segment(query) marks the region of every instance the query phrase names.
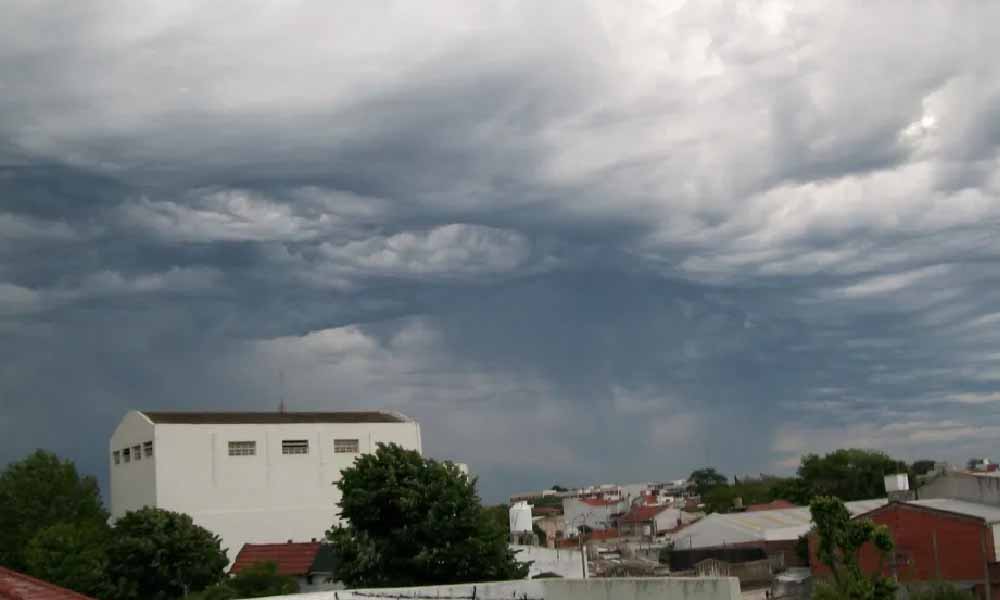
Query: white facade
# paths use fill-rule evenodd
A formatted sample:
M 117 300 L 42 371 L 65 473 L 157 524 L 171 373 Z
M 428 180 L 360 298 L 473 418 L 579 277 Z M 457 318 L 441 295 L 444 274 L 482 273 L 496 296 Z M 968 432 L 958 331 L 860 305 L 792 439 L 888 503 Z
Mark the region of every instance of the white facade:
M 220 536 L 231 560 L 247 542 L 306 541 L 320 539 L 338 519 L 340 495 L 336 485 L 344 468 L 350 466 L 360 454 L 374 452 L 377 443 L 395 443 L 405 448 L 422 451 L 419 424 L 397 413 L 163 413 L 130 411 L 112 435 L 110 446 L 111 516 L 116 519 L 128 511 L 150 506 L 189 514 L 195 522 Z

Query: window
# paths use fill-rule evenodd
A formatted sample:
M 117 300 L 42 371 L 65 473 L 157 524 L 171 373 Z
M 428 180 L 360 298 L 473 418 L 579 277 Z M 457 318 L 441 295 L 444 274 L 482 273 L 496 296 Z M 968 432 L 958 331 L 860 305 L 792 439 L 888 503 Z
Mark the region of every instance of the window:
M 148 441 L 143 443 L 143 453 L 146 458 L 152 458 L 153 454 L 153 441 Z
M 282 440 L 282 454 L 308 454 L 308 440 Z
M 131 459 L 130 450 L 129 448 L 126 448 L 122 450 L 123 462 L 125 463 L 129 463 Z
M 228 444 L 228 454 L 231 456 L 254 456 L 256 453 L 256 441 L 230 441 Z
M 359 452 L 359 439 L 334 439 L 334 453 L 348 453 L 355 454 Z
M 142 457 L 139 444 L 135 446 L 133 446 L 132 451 L 133 456 L 135 461 L 140 461 Z
M 113 460 L 115 465 L 121 464 L 120 463 L 121 459 L 121 455 L 120 451 L 114 451 L 113 454 Z

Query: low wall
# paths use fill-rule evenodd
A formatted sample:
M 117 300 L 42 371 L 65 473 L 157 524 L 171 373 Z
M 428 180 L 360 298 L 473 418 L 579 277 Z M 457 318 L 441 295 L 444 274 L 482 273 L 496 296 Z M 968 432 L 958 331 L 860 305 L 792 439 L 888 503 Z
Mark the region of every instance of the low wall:
M 271 597 L 263 600 L 405 600 L 409 599 L 430 600 L 542 600 L 743 600 L 738 579 L 730 577 L 713 578 L 625 578 L 593 579 L 548 579 L 460 585 L 346 590 Z
M 511 545 L 511 549 L 517 551 L 516 559 L 521 562 L 531 562 L 529 570 L 529 578 L 533 578 L 542 573 L 554 573 L 564 578 L 582 578 L 584 574 L 580 550 L 552 549 L 543 547 Z

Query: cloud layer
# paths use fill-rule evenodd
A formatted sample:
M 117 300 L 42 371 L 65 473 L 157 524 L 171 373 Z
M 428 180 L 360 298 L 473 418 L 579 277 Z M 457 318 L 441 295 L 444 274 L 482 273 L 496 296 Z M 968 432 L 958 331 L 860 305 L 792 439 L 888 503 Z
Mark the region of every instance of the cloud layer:
M 390 407 L 420 417 L 430 454 L 470 461 L 488 498 L 555 483 L 678 477 L 707 461 L 730 473 L 786 470 L 801 453 L 856 443 L 900 454 L 958 460 L 991 452 L 1000 387 L 1000 72 L 995 59 L 1000 8 L 979 4 L 893 5 L 763 2 L 365 3 L 165 3 L 128 7 L 107 1 L 75 6 L 16 1 L 7 13 L 19 26 L 0 40 L 0 460 L 10 460 L 37 446 L 54 447 L 104 476 L 106 437 L 127 408 L 270 408 L 283 397 L 295 408 Z

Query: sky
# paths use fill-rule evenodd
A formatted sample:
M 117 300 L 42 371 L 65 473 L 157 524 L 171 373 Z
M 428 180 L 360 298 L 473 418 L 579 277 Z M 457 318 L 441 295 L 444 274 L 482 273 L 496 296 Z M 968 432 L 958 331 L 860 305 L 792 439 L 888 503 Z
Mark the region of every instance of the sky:
M 71 3 L 15 0 L 6 4 L 0 46 L 0 465 L 40 447 L 51 449 L 107 483 L 108 437 L 127 409 L 275 410 L 283 398 L 289 410 L 391 409 L 420 420 L 426 455 L 469 463 L 487 500 L 553 485 L 673 479 L 708 463 L 728 474 L 791 473 L 804 453 L 853 446 L 885 450 L 894 456 L 959 461 L 1000 452 L 1000 166 L 1000 3 L 955 3 L 583 1 L 507 2 L 160 1 Z

